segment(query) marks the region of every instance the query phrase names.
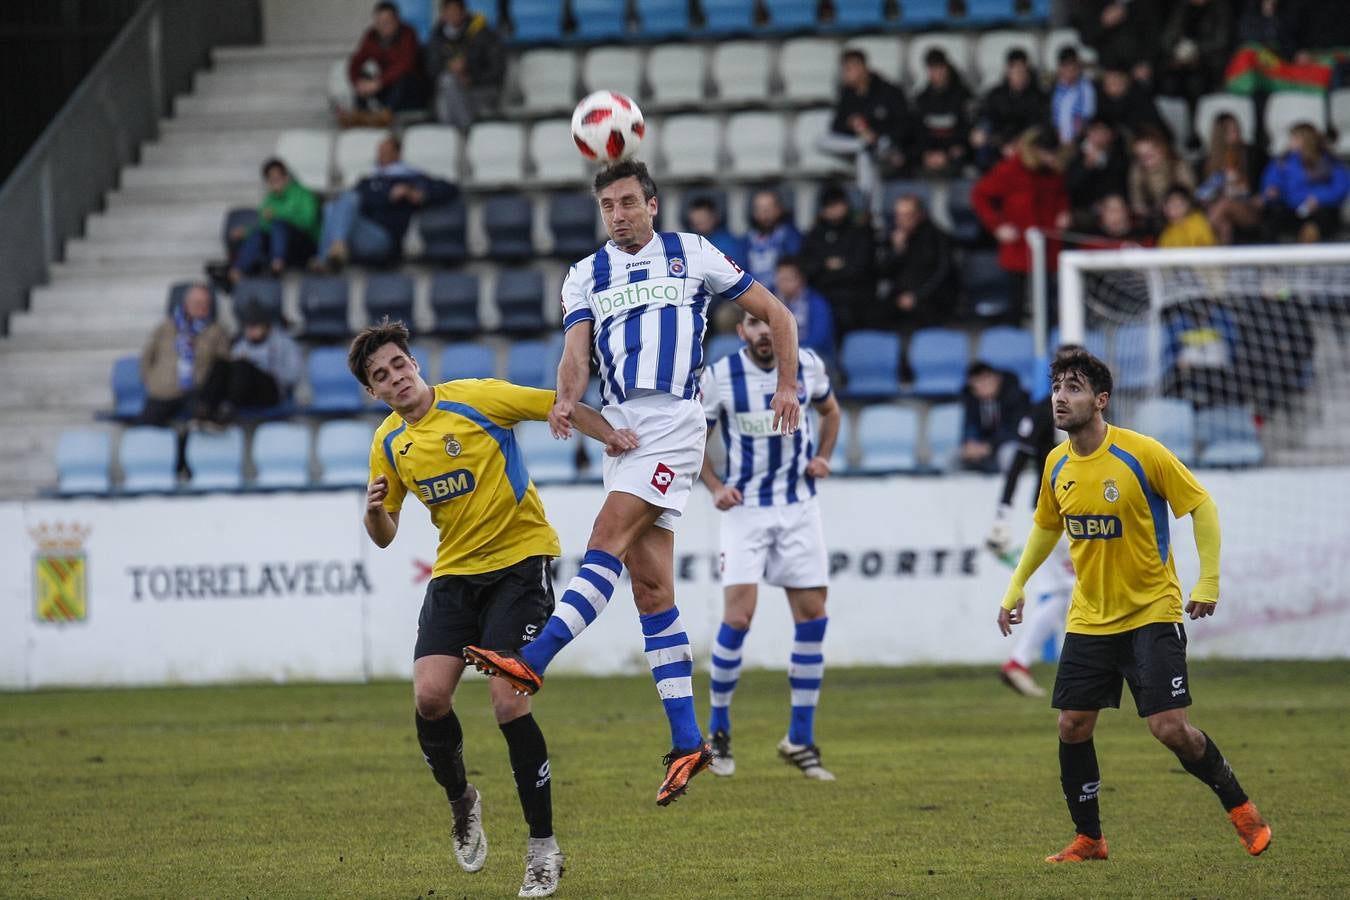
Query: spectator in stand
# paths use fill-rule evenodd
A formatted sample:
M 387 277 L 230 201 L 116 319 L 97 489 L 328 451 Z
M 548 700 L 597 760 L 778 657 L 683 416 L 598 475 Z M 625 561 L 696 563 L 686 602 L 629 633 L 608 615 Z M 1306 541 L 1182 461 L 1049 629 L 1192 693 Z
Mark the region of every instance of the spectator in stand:
M 1020 322 L 1024 312 L 1031 258 L 1024 233 L 1033 226 L 1051 232 L 1066 229 L 1070 223 L 1069 202 L 1058 145 L 1054 132 L 1045 126 L 1027 130 L 1009 150 L 1002 161 L 976 183 L 971 194 L 972 207 L 983 225 L 999 243 L 999 265 L 1012 275 L 1009 314 L 1010 321 Z M 1060 241 L 1052 235 L 1047 242 L 1047 266 L 1051 272 L 1056 270 Z
M 881 303 L 873 323 L 874 327 L 908 331 L 916 328 L 946 324 L 954 315 L 958 289 L 958 273 L 951 240 L 930 218 L 921 197 L 907 193 L 894 202 L 894 223 L 887 245 L 882 249 L 879 275 L 884 281 Z
M 426 99 L 420 59 L 420 47 L 414 29 L 401 21 L 397 5 L 392 2 L 378 2 L 374 8 L 372 27 L 366 31 L 348 63 L 348 75 L 353 87 L 358 114 L 339 118 L 343 124 L 384 126 L 392 122 L 392 112 L 422 109 Z
M 752 226 L 746 238 L 745 260 L 748 264 L 744 267 L 755 279 L 772 291 L 777 263 L 782 256 L 798 254 L 802 246 L 802 236 L 784 208 L 781 198 L 777 191 L 765 188 L 757 191 L 752 198 Z
M 360 180 L 354 189 L 342 192 L 325 206 L 317 270 L 331 270 L 339 268 L 351 259 L 375 263 L 386 263 L 400 258 L 404 239 L 413 215 L 421 209 L 446 203 L 454 199 L 458 190 L 453 184 L 431 177 L 401 161 L 401 144 L 390 134 L 377 146 L 376 171 Z
M 1030 398 L 1019 384 L 1017 376 L 1011 372 L 997 369 L 982 361 L 976 361 L 969 367 L 961 394 L 963 409 L 963 428 L 960 458 L 963 468 L 986 472 L 1004 472 L 1019 444 L 1018 425 L 1026 413 Z
M 285 164 L 277 158 L 270 158 L 262 165 L 262 175 L 268 190 L 259 208 L 259 222 L 244 236 L 229 272 L 229 281 L 237 283 L 244 275 L 253 273 L 268 262 L 272 274 L 279 276 L 288 265 L 302 265 L 314 255 L 319 231 L 319 198 L 294 179 Z
M 1173 185 L 1167 193 L 1163 208 L 1164 217 L 1167 223 L 1159 237 L 1157 246 L 1164 248 L 1214 246 L 1217 242 L 1212 228 L 1203 211 L 1197 207 L 1190 190 L 1180 185 Z
M 1320 132 L 1310 124 L 1300 123 L 1290 128 L 1287 153 L 1268 164 L 1261 182 L 1261 198 L 1278 237 L 1295 236 L 1299 242 L 1310 243 L 1335 238 L 1341 223 L 1340 210 L 1350 191 L 1350 178 L 1344 165 L 1331 155 Z
M 1160 130 L 1171 137 L 1170 130 L 1163 120 L 1152 95 L 1145 84 L 1135 81 L 1124 67 L 1104 69 L 1097 97 L 1098 105 L 1098 117 L 1107 122 L 1123 134 L 1126 141 L 1148 129 Z
M 1202 171 L 1203 180 L 1195 192 L 1196 199 L 1205 206 L 1208 219 L 1219 243 L 1232 244 L 1237 236 L 1251 236 L 1260 225 L 1260 210 L 1251 186 L 1257 182 L 1253 150 L 1243 141 L 1238 120 L 1231 113 L 1222 113 L 1214 119 L 1209 142 L 1209 152 Z
M 230 335 L 215 319 L 215 298 L 207 284 L 192 284 L 185 292 L 182 299 L 154 329 L 140 354 L 140 375 L 148 398 L 138 418 L 137 423 L 162 427 L 193 405 L 214 364 L 229 355 Z
M 1049 115 L 1049 100 L 1031 68 L 1026 52 L 1020 48 L 1014 48 L 1007 53 L 1004 80 L 986 95 L 978 113 L 977 122 L 969 138 L 974 151 L 976 163 L 983 172 L 993 166 L 1001 156 L 1003 147 L 1028 128 L 1046 121 Z
M 1095 87 L 1085 73 L 1077 52 L 1074 48 L 1065 46 L 1059 53 L 1056 78 L 1051 97 L 1051 118 L 1061 143 L 1069 146 L 1076 140 L 1085 124 L 1096 114 L 1097 104 Z
M 1070 20 L 1086 44 L 1096 50 L 1100 64 L 1107 67 L 1123 67 L 1131 70 L 1138 81 L 1149 82 L 1152 78 L 1151 60 L 1158 44 L 1158 30 L 1163 20 L 1166 8 L 1163 0 L 1073 0 Z
M 1296 6 L 1288 0 L 1246 0 L 1236 26 L 1236 44 L 1240 47 L 1246 44 L 1257 44 L 1265 47 L 1285 59 L 1292 58 L 1295 52 L 1294 37 Z
M 1151 234 L 1136 225 L 1127 202 L 1122 194 L 1111 194 L 1101 199 L 1095 206 L 1095 226 L 1092 230 L 1095 238 L 1085 249 L 1118 249 L 1134 247 L 1153 247 L 1156 241 Z
M 1128 180 L 1129 198 L 1134 215 L 1149 228 L 1155 230 L 1161 227 L 1162 206 L 1168 192 L 1174 184 L 1194 191 L 1195 181 L 1190 167 L 1178 157 L 1171 143 L 1162 132 L 1154 129 L 1146 129 L 1134 138 L 1132 150 L 1132 160 Z
M 700 195 L 691 200 L 686 211 L 686 226 L 689 231 L 702 237 L 718 250 L 734 260 L 743 267 L 747 267 L 746 249 L 744 240 L 736 236 L 725 226 L 716 199 L 707 195 Z
M 967 139 L 970 129 L 968 110 L 971 103 L 971 94 L 943 51 L 935 46 L 927 51 L 924 60 L 929 82 L 915 99 L 915 111 L 918 122 L 916 149 L 924 174 L 944 176 L 958 173 L 968 157 Z
M 817 291 L 808 285 L 800 260 L 792 256 L 784 256 L 778 260 L 776 272 L 776 294 L 793 314 L 798 326 L 798 340 L 800 346 L 813 350 L 828 362 L 832 362 L 835 355 L 835 332 L 833 315 L 828 301 Z
M 434 110 L 437 121 L 466 130 L 478 119 L 491 115 L 498 110 L 506 69 L 506 52 L 501 42 L 483 14 L 467 12 L 465 0 L 444 0 L 439 21 L 430 34 L 424 53 L 428 78 L 434 89 Z
M 1185 97 L 1192 116 L 1199 97 L 1216 89 L 1222 84 L 1224 71 L 1232 48 L 1231 43 L 1233 28 L 1230 0 L 1182 0 L 1172 7 L 1161 37 L 1162 52 L 1157 73 L 1158 94 Z
M 1350 17 L 1344 4 L 1333 0 L 1286 0 L 1291 7 L 1290 26 L 1293 46 L 1297 49 L 1294 55 L 1294 61 L 1301 64 L 1312 63 L 1320 51 L 1336 50 L 1343 51 L 1350 46 Z
M 828 152 L 851 156 L 855 161 L 858 186 L 869 201 L 873 212 L 877 212 L 880 202 L 880 182 L 883 177 L 899 173 L 906 166 L 910 139 L 910 108 L 903 91 L 868 68 L 866 56 L 862 51 L 850 47 L 841 56 L 840 93 L 830 130 L 820 144 Z
M 197 427 L 232 424 L 238 410 L 257 409 L 275 406 L 289 398 L 302 373 L 302 355 L 298 344 L 284 329 L 276 327 L 268 311 L 255 302 L 250 302 L 240 312 L 242 331 L 227 356 L 216 360 L 201 388 L 194 423 Z
M 1072 208 L 1076 215 L 1090 216 L 1094 206 L 1107 195 L 1126 193 L 1129 164 L 1123 142 L 1110 123 L 1099 117 L 1089 122 L 1067 167 L 1066 182 Z
M 821 190 L 817 221 L 802 243 L 800 259 L 808 280 L 830 303 L 839 335 L 867 325 L 876 296 L 874 237 L 872 228 L 854 222 L 847 193 L 841 186 L 830 184 Z
M 1163 312 L 1165 335 L 1164 359 L 1170 361 L 1170 366 L 1164 377 L 1163 390 L 1164 395 L 1182 398 L 1199 407 L 1239 402 L 1240 390 L 1234 383 L 1233 370 L 1239 345 L 1240 332 L 1230 313 L 1223 307 L 1214 302 L 1199 300 L 1172 305 Z

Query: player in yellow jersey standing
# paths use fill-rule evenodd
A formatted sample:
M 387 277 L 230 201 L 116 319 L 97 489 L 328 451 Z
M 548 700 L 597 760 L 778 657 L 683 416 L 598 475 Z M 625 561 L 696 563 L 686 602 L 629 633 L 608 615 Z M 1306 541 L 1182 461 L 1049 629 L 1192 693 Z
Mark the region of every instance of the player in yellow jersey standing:
M 408 348 L 409 330 L 400 322 L 386 322 L 361 330 L 349 349 L 348 367 L 370 394 L 393 410 L 373 435 L 364 525 L 373 542 L 383 549 L 396 537 L 404 498 L 411 492 L 423 502 L 439 532 L 438 554 L 419 619 L 414 658 L 414 683 L 417 735 L 425 759 L 451 804 L 456 860 L 465 871 L 478 872 L 486 862 L 487 844 L 481 825 L 481 795 L 467 780 L 463 757 L 463 734 L 451 701 L 465 667 L 463 647 L 474 642 L 517 648 L 532 640 L 552 613 L 554 602 L 549 562 L 561 552 L 511 429 L 521 420 L 548 420 L 556 392 L 523 387 L 494 379 L 454 381 L 428 386 Z M 494 679 L 489 689 L 496 718 L 505 740 L 530 836 L 520 897 L 553 895 L 562 872 L 563 856 L 553 835 L 550 766 L 543 734 L 532 716 L 530 696 L 518 695 L 506 682 Z M 617 456 L 637 446 L 636 435 L 625 429 L 615 430 L 596 410 L 578 403 L 570 421 L 579 431 L 604 443 L 608 454 Z
M 1246 850 L 1255 857 L 1268 847 L 1272 834 L 1212 739 L 1189 722 L 1186 709 L 1190 704 L 1181 591 L 1171 550 L 1168 513 L 1191 516 L 1201 572 L 1184 610 L 1193 620 L 1214 614 L 1219 595 L 1220 526 L 1216 504 L 1176 456 L 1153 438 L 1107 424 L 1103 417 L 1114 386 L 1108 366 L 1082 349 L 1058 355 L 1051 366 L 1053 423 L 1070 436 L 1047 457 L 1032 530 L 997 617 L 1004 636 L 1022 619 L 1024 585 L 1067 530 L 1076 578 L 1052 701 L 1059 714 L 1061 784 L 1077 834 L 1067 848 L 1045 860 L 1052 863 L 1107 859 L 1107 845 L 1101 830 L 1098 801 L 1101 779 L 1092 738 L 1099 710 L 1120 707 L 1123 681 L 1129 685 L 1139 716 L 1147 719 L 1151 733 L 1178 757 L 1184 769 L 1211 787 L 1220 799 Z

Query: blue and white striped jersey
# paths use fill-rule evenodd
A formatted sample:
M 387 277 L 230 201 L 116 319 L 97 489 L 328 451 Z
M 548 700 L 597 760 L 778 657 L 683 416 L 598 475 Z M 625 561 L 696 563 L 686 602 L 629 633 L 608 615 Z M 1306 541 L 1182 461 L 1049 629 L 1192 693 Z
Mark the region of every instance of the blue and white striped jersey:
M 706 418 L 720 427 L 727 460 L 722 481 L 739 489 L 747 506 L 772 506 L 799 502 L 815 496 L 815 479 L 805 473 L 806 466 L 816 453 L 811 417 L 804 409 L 799 430 L 789 436 L 772 432 L 773 412 L 769 404 L 777 388 L 777 368 L 764 370 L 753 362 L 744 346 L 741 350 L 718 361 L 705 370 L 701 384 Z M 798 366 L 798 398 L 802 405 L 827 399 L 831 392 L 830 380 L 820 356 L 808 349 L 800 348 Z
M 702 343 L 707 323 L 707 310 L 713 294 L 734 300 L 747 290 L 754 281 L 727 256 L 696 234 L 659 231 L 636 255 L 622 251 L 611 240 L 591 256 L 572 266 L 563 285 L 564 331 L 583 321 L 593 322 L 593 346 L 599 360 L 602 395 L 606 404 L 622 403 L 633 390 L 653 389 L 691 401 L 696 397 L 703 356 Z

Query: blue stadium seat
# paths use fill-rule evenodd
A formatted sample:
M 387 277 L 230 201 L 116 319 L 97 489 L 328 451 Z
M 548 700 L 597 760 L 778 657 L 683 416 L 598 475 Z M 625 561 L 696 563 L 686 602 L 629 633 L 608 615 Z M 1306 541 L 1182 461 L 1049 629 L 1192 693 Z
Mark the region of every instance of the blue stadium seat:
M 898 25 L 902 29 L 907 29 L 946 24 L 948 17 L 948 0 L 904 0 Z
M 511 0 L 510 11 L 513 28 L 514 43 L 527 44 L 556 42 L 562 39 L 562 18 L 565 5 L 554 0 Z
M 326 422 L 319 426 L 315 443 L 315 450 L 320 472 L 319 484 L 329 487 L 364 487 L 368 484 L 370 451 L 374 430 L 367 422 L 356 420 Z
M 767 5 L 770 17 L 769 26 L 773 31 L 782 33 L 814 30 L 817 22 L 818 3 L 814 0 L 768 0 Z
M 476 275 L 454 272 L 438 272 L 432 275 L 430 290 L 430 303 L 433 315 L 433 332 L 439 336 L 459 337 L 477 334 L 481 329 L 478 309 L 479 297 L 479 281 Z
M 365 396 L 361 386 L 352 376 L 347 366 L 345 349 L 338 347 L 322 347 L 311 350 L 307 362 L 308 380 L 311 390 L 311 400 L 307 411 L 321 415 L 345 415 L 360 412 L 364 406 Z
M 245 278 L 237 283 L 232 294 L 233 308 L 237 320 L 242 309 L 251 304 L 255 304 L 269 313 L 273 321 L 279 322 L 282 318 L 283 302 L 282 284 L 279 280 L 268 278 Z
M 923 397 L 949 397 L 957 395 L 963 386 L 969 362 L 969 341 L 963 332 L 942 328 L 918 329 L 911 338 L 907 360 L 915 378 L 909 393 Z
M 462 200 L 456 199 L 422 211 L 417 218 L 417 225 L 423 241 L 422 259 L 445 264 L 457 264 L 468 258 L 467 239 L 467 208 Z
M 984 330 L 979 337 L 975 357 L 997 368 L 1011 371 L 1016 374 L 1024 390 L 1032 394 L 1046 379 L 1041 376 L 1034 349 L 1034 338 L 1029 330 L 1007 326 L 995 326 Z
M 305 320 L 301 338 L 315 340 L 343 339 L 349 336 L 350 332 L 347 319 L 348 311 L 348 281 L 342 277 L 320 277 L 308 276 L 302 280 L 300 288 L 300 308 Z
M 480 13 L 484 16 L 487 23 L 490 28 L 496 29 L 499 23 L 498 0 L 470 0 L 468 7 L 471 15 Z
M 947 202 L 948 214 L 951 221 L 951 234 L 960 245 L 971 245 L 977 243 L 983 238 L 983 228 L 974 211 L 971 201 L 971 193 L 974 183 L 973 179 L 961 179 L 951 181 L 948 186 Z
M 108 432 L 88 429 L 61 431 L 56 448 L 57 492 L 61 494 L 109 493 L 111 482 L 111 440 Z
M 704 16 L 704 34 L 720 36 L 745 33 L 753 30 L 754 0 L 701 0 L 701 6 Z
M 1253 410 L 1239 406 L 1221 406 L 1199 410 L 1196 415 L 1196 431 L 1201 447 L 1198 461 L 1200 466 L 1215 467 L 1240 467 L 1260 465 L 1265 457 L 1255 423 Z
M 467 378 L 496 378 L 496 357 L 492 348 L 481 344 L 470 342 L 448 344 L 443 350 L 440 361 L 440 378 L 441 382 Z
M 1196 424 L 1194 411 L 1188 402 L 1173 398 L 1151 397 L 1141 402 L 1134 416 L 1134 428 L 1156 439 L 1170 449 L 1184 463 L 1191 465 L 1195 459 Z
M 1099 330 L 1087 330 L 1081 345 L 1091 354 L 1102 360 L 1107 360 L 1107 341 L 1105 333 Z M 1050 331 L 1048 349 L 1052 357 L 1062 343 L 1058 326 L 1054 326 Z
M 626 8 L 626 0 L 571 0 L 573 17 L 576 27 L 572 37 L 577 40 L 589 42 L 619 38 L 627 33 Z
M 576 477 L 576 443 L 572 440 L 557 440 L 553 438 L 546 422 L 532 421 L 522 421 L 512 429 L 516 440 L 523 454 L 531 480 L 538 482 L 559 481 L 573 481 Z
M 511 334 L 528 334 L 542 332 L 546 326 L 543 314 L 544 283 L 542 273 L 535 270 L 501 269 L 499 273 L 496 288 L 496 303 L 501 315 L 500 331 Z
M 488 197 L 483 210 L 484 223 L 489 245 L 488 256 L 501 260 L 516 260 L 528 258 L 534 254 L 532 238 L 532 204 L 527 196 L 515 194 L 505 194 Z
M 230 236 L 232 231 L 236 228 L 250 229 L 257 224 L 259 217 L 256 207 L 236 207 L 228 210 L 222 223 L 221 235 L 222 245 L 226 259 L 233 259 L 236 248 L 241 244 L 242 240 L 232 240 Z
M 158 491 L 171 491 L 176 488 L 177 434 L 171 429 L 142 426 L 127 428 L 122 436 L 119 451 L 119 462 L 123 475 L 122 490 L 131 493 Z
M 410 277 L 401 273 L 370 273 L 366 278 L 365 295 L 365 304 L 368 323 L 377 324 L 385 315 L 392 321 L 401 321 L 412 331 L 413 325 L 414 286 Z
M 1149 325 L 1125 325 L 1116 330 L 1108 363 L 1113 375 L 1114 386 L 1118 390 L 1142 390 L 1150 387 L 1149 366 Z
M 929 406 L 926 421 L 926 437 L 928 466 L 938 470 L 945 471 L 955 467 L 960 444 L 963 424 L 963 409 L 960 403 L 942 403 Z
M 997 250 L 978 250 L 965 252 L 960 266 L 962 282 L 965 292 L 967 306 L 976 317 L 986 319 L 996 319 L 1006 316 L 1009 312 L 1012 287 L 1011 276 L 999 265 Z
M 435 376 L 429 365 L 432 359 L 429 348 L 425 345 L 418 343 L 412 343 L 409 348 L 410 354 L 418 365 L 420 373 L 425 381 L 430 384 L 436 384 Z
M 834 24 L 837 28 L 853 30 L 858 29 L 875 29 L 885 26 L 884 3 L 880 0 L 834 0 L 835 15 Z
M 640 32 L 643 37 L 657 39 L 661 38 L 683 36 L 691 30 L 688 0 L 637 0 L 637 8 Z
M 114 364 L 111 375 L 111 385 L 113 396 L 113 409 L 111 417 L 121 421 L 133 421 L 140 415 L 146 400 L 146 392 L 140 376 L 139 358 L 134 355 L 118 358 Z
M 868 407 L 861 411 L 858 424 L 858 434 L 860 445 L 860 458 L 859 471 L 874 473 L 915 470 L 918 466 L 917 452 L 919 429 L 918 414 L 911 408 L 887 404 Z
M 709 343 L 705 358 L 705 365 L 709 365 L 740 350 L 744 343 L 737 334 L 720 334 L 713 337 Z
M 598 214 L 595 200 L 588 192 L 556 194 L 550 200 L 549 223 L 554 242 L 553 255 L 571 259 L 577 259 L 595 252 L 598 242 L 596 236 Z
M 1011 21 L 1015 18 L 1014 7 L 1014 0 L 966 0 L 966 14 L 963 20 L 964 24 L 974 27 L 990 27 Z
M 545 341 L 539 340 L 516 341 L 509 347 L 507 358 L 506 380 L 523 386 L 543 388 L 552 386 L 553 375 L 548 366 L 548 347 Z
M 898 335 L 889 332 L 860 330 L 847 334 L 843 341 L 840 358 L 846 381 L 846 387 L 841 393 L 845 398 L 865 401 L 891 399 L 900 393 L 898 373 L 900 360 L 900 343 Z
M 237 426 L 232 426 L 219 433 L 196 431 L 189 434 L 186 449 L 186 462 L 191 474 L 188 486 L 195 490 L 239 490 L 243 484 L 244 441 L 242 429 Z
M 256 473 L 255 485 L 260 488 L 297 488 L 309 486 L 310 478 L 310 431 L 307 426 L 292 422 L 268 422 L 259 426 L 254 433 L 252 444 L 252 458 Z

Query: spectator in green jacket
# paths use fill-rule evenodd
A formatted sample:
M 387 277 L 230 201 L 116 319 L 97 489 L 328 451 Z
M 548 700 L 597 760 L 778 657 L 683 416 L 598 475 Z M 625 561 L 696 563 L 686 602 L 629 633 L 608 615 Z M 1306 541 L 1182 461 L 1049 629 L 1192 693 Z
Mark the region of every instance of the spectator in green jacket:
M 314 193 L 297 182 L 281 159 L 270 158 L 262 166 L 262 175 L 268 189 L 260 206 L 258 224 L 249 232 L 240 246 L 229 274 L 232 283 L 268 264 L 273 275 L 280 275 L 288 265 L 302 265 L 315 254 L 320 222 L 320 202 Z

